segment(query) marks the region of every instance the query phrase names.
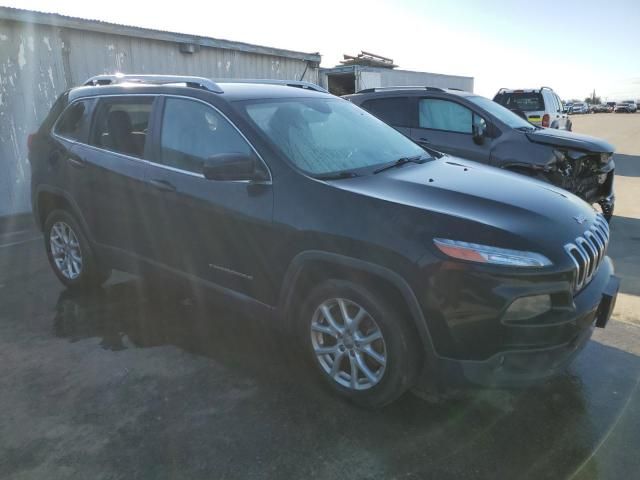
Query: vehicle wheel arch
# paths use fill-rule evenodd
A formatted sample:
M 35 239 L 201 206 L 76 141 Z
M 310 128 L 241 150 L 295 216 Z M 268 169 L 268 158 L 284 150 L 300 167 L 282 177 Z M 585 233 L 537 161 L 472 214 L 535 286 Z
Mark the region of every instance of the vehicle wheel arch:
M 64 191 L 54 187 L 42 186 L 37 191 L 35 197 L 34 211 L 38 227 L 42 230 L 49 214 L 55 210 L 64 210 L 70 213 L 80 224 L 86 235 L 88 232 L 87 225 L 82 216 L 79 208 L 75 201 Z
M 291 261 L 284 278 L 278 302 L 278 311 L 289 332 L 294 326 L 296 313 L 302 302 L 296 302 L 296 296 L 302 298 L 306 292 L 318 282 L 331 278 L 346 280 L 365 285 L 377 293 L 384 294 L 390 301 L 404 309 L 411 325 L 420 337 L 422 350 L 428 359 L 437 356 L 425 317 L 413 291 L 407 282 L 396 272 L 386 267 L 355 258 L 333 253 L 313 250 L 309 250 L 300 253 Z

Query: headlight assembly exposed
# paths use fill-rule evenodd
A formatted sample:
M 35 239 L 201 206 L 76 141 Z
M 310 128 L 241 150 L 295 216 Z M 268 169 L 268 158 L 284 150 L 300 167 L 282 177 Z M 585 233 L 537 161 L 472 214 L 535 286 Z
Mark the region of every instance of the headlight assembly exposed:
M 543 267 L 552 265 L 551 261 L 543 255 L 538 253 L 507 249 L 496 247 L 448 239 L 436 238 L 433 242 L 439 250 L 449 257 L 478 263 L 501 265 L 515 267 Z

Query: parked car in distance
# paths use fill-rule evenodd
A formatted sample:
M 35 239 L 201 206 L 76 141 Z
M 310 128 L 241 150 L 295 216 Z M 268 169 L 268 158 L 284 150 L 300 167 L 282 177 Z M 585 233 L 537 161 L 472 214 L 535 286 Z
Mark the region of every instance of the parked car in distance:
M 572 127 L 571 121 L 568 116 L 568 110 L 564 107 L 562 102 L 558 95 L 549 87 L 543 87 L 539 89 L 520 89 L 514 90 L 502 88 L 495 96 L 493 100 L 501 105 L 517 114 L 534 125 L 551 128 L 571 131 Z
M 635 113 L 637 110 L 637 106 L 634 101 L 630 100 L 620 102 L 616 103 L 615 110 L 613 110 L 617 113 L 621 112 L 628 113 Z
M 569 115 L 573 112 L 572 111 L 573 102 L 569 102 L 571 101 L 567 102 L 564 102 L 563 104 L 565 109 Z
M 591 108 L 592 113 L 605 113 L 609 112 L 609 107 L 605 104 L 596 104 L 595 106 L 594 104 Z
M 609 112 L 613 112 L 615 108 L 616 102 L 610 101 L 611 102 L 606 102 L 607 107 Z
M 477 95 L 467 92 L 429 87 L 390 87 L 363 91 L 344 97 L 374 114 L 423 146 L 441 152 L 521 173 L 559 186 L 575 194 L 591 204 L 599 204 L 608 219 L 612 217 L 615 200 L 613 191 L 614 163 L 612 156 L 614 147 L 605 140 L 555 129 L 536 127 L 499 104 Z
M 195 76 L 99 76 L 63 94 L 30 142 L 34 217 L 44 233 L 44 246 L 53 271 L 67 288 L 92 288 L 104 283 L 112 269 L 143 273 L 166 272 L 225 296 L 227 301 L 290 329 L 291 348 L 299 347 L 332 391 L 366 406 L 387 405 L 410 388 L 434 389 L 467 383 L 493 386 L 538 382 L 562 372 L 596 327 L 605 327 L 613 308 L 619 283 L 607 253 L 609 227 L 603 217 L 578 198 L 558 188 L 522 176 L 453 157 L 436 158 L 403 135 L 350 102 L 319 91 L 281 85 L 218 83 Z
M 574 102 L 572 105 L 572 109 L 571 113 L 574 114 L 585 114 L 590 113 L 589 106 L 587 103 L 583 102 Z

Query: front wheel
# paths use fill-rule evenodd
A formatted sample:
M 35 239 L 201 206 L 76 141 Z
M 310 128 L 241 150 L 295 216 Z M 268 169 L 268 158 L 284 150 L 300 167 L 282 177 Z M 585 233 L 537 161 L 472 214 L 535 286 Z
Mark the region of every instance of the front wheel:
M 300 311 L 299 333 L 313 364 L 326 384 L 334 391 L 360 405 L 368 407 L 381 407 L 395 400 L 414 384 L 419 368 L 419 345 L 410 325 L 397 308 L 362 286 L 343 280 L 328 280 L 311 291 Z
M 90 244 L 80 226 L 71 214 L 63 210 L 55 210 L 48 215 L 44 226 L 45 246 L 49 262 L 54 272 L 58 278 L 66 287 L 74 289 L 81 289 L 97 287 L 103 284 L 111 274 L 110 270 L 101 267 L 94 254 Z

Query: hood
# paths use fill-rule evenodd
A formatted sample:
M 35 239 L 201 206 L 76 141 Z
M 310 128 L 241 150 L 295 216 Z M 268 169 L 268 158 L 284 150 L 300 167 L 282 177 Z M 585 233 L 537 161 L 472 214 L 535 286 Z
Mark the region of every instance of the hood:
M 529 249 L 543 253 L 552 259 L 564 254 L 562 246 L 583 233 L 595 221 L 596 213 L 591 206 L 570 193 L 546 183 L 517 174 L 454 157 L 447 156 L 419 165 L 408 165 L 377 174 L 329 182 L 336 187 L 396 204 L 401 204 L 421 210 L 418 222 L 434 236 L 445 236 L 453 239 L 513 248 Z
M 615 149 L 612 145 L 604 140 L 591 136 L 573 133 L 568 131 L 548 128 L 542 128 L 531 132 L 527 132 L 526 135 L 530 141 L 564 148 L 583 150 L 595 153 L 613 153 Z

